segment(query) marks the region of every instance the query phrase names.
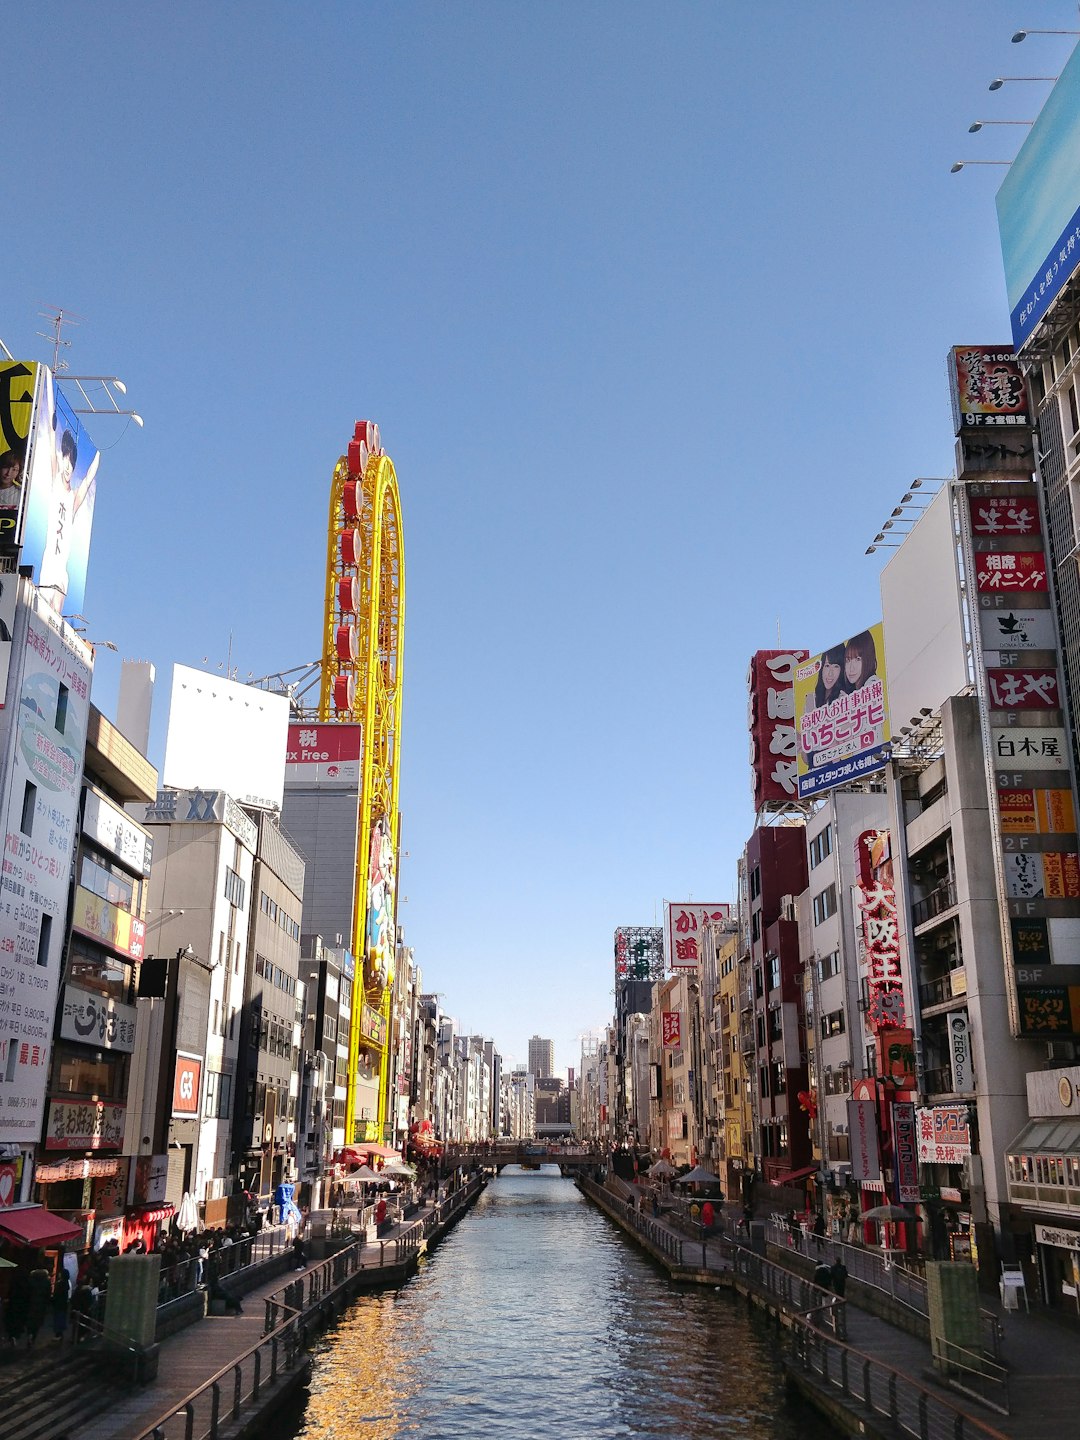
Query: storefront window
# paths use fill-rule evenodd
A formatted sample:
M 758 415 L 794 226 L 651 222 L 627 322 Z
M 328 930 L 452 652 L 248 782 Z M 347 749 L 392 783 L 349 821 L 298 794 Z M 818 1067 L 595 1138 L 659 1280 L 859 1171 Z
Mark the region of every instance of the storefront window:
M 79 883 L 86 889 L 111 904 L 120 906 L 129 911 L 133 911 L 138 902 L 139 882 L 100 852 L 86 851 L 81 858 L 79 872 Z
M 122 1003 L 131 1002 L 132 975 L 131 966 L 120 959 L 104 951 L 92 951 L 89 945 L 75 937 L 72 943 L 72 951 L 69 964 L 69 979 L 74 983 Z
M 60 1052 L 57 1057 L 57 1077 L 55 1094 L 64 1095 L 96 1096 L 102 1099 L 126 1099 L 127 1057 L 122 1055 L 107 1056 L 100 1052 L 89 1052 L 81 1054 Z

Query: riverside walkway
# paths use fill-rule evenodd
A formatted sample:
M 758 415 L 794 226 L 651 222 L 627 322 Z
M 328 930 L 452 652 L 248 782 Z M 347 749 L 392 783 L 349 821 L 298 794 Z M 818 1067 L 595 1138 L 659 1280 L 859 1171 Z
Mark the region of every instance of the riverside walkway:
M 824 1242 L 820 1249 L 804 1235 L 798 1248 L 788 1249 L 787 1232 L 758 1217 L 768 1242 L 763 1256 L 728 1233 L 706 1235 L 676 1214 L 653 1215 L 639 1206 L 635 1187 L 616 1184 L 613 1189 L 585 1180 L 579 1187 L 643 1244 L 674 1278 L 729 1287 L 751 1296 L 781 1320 L 788 1332 L 779 1350 L 792 1381 L 826 1410 L 846 1434 L 925 1440 L 1046 1440 L 1047 1435 L 1080 1433 L 1075 1416 L 1077 1363 L 1080 1359 L 1080 1331 L 1039 1311 L 1005 1311 L 997 1301 L 982 1297 L 986 1333 L 997 1360 L 986 1360 L 986 1375 L 958 1372 L 965 1393 L 950 1386 L 932 1362 L 925 1308 L 913 1279 L 909 1296 L 900 1299 L 901 1282 L 883 1266 L 876 1252 Z M 849 1271 L 841 1316 L 834 1296 L 812 1284 L 815 1266 L 842 1257 Z

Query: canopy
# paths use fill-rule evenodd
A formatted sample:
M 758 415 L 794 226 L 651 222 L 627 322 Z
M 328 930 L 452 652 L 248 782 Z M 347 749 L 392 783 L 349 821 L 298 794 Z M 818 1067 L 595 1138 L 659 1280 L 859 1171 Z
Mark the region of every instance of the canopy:
M 403 1161 L 394 1159 L 385 1161 L 382 1173 L 399 1176 L 415 1176 L 416 1172 L 415 1167 Z
M 52 1247 L 84 1235 L 83 1227 L 73 1223 L 39 1206 L 12 1210 L 0 1210 L 0 1238 L 31 1247 Z
M 362 1181 L 375 1181 L 379 1179 L 378 1173 L 373 1170 L 371 1166 L 364 1164 L 349 1174 L 347 1178 L 351 1181 L 359 1180 Z
M 779 1185 L 786 1185 L 809 1176 L 818 1172 L 820 1168 L 818 1164 L 810 1164 L 774 1177 L 772 1183 Z
M 685 1184 L 720 1184 L 719 1176 L 701 1166 L 695 1166 L 693 1169 L 678 1178 L 678 1183 Z
M 661 1178 L 671 1176 L 675 1174 L 675 1167 L 666 1159 L 662 1157 L 650 1167 L 647 1173 L 647 1175 Z

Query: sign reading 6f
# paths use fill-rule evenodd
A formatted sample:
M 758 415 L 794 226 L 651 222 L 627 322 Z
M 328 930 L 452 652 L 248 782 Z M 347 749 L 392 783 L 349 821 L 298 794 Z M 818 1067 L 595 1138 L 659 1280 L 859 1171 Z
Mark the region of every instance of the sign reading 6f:
M 178 1051 L 174 1075 L 172 1116 L 182 1118 L 197 1118 L 199 1111 L 199 1104 L 202 1058 Z

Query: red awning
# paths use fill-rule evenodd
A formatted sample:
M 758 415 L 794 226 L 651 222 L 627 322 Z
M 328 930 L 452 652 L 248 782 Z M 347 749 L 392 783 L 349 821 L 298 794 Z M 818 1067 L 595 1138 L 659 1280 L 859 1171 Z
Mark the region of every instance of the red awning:
M 83 1228 L 39 1206 L 0 1211 L 0 1239 L 12 1240 L 19 1244 L 34 1247 L 52 1246 L 82 1236 Z
M 811 1164 L 772 1178 L 770 1183 L 781 1185 L 790 1183 L 807 1177 L 818 1172 L 820 1167 L 816 1164 Z

